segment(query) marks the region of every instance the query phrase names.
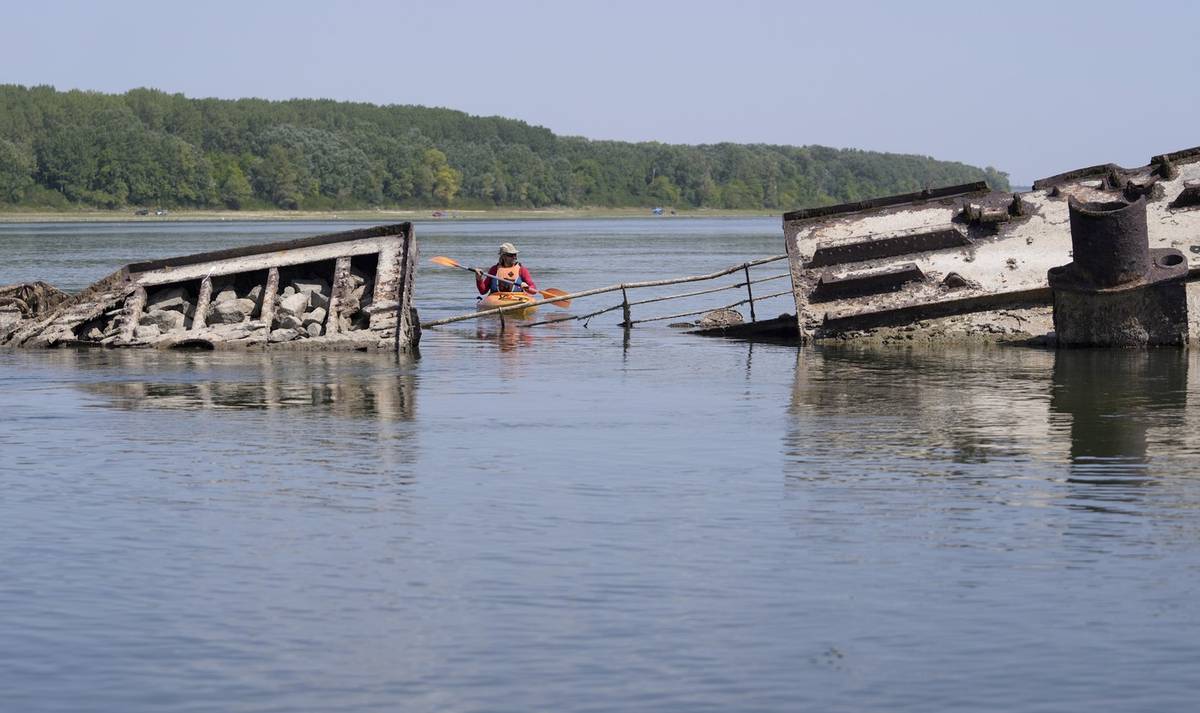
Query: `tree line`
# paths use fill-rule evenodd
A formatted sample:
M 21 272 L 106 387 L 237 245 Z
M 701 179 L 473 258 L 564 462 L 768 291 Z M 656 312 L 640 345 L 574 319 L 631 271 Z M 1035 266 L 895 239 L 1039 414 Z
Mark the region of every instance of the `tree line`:
M 320 210 L 377 207 L 531 207 L 562 206 L 790 209 L 844 202 L 984 179 L 996 190 L 1009 189 L 1006 173 L 926 157 L 823 147 L 725 143 L 699 146 L 605 141 L 555 135 L 548 129 L 501 117 L 477 117 L 449 109 L 300 99 L 289 101 L 197 99 L 145 88 L 121 94 L 57 90 L 49 86 L 0 85 L 0 205 L 58 208 L 146 206 L 237 209 L 268 208 Z

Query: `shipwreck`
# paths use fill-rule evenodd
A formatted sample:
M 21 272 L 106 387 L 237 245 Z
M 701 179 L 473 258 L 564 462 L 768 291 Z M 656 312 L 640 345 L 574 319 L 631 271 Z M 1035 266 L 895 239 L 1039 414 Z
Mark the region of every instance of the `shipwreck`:
M 801 341 L 860 339 L 950 340 L 960 337 L 1057 343 L 1068 333 L 1080 344 L 1168 344 L 1200 341 L 1200 308 L 1200 274 L 1200 147 L 1153 157 L 1148 165 L 1131 169 L 1109 164 L 1087 167 L 1036 181 L 1031 191 L 995 192 L 981 182 L 789 213 L 783 215 L 783 229 L 796 308 L 795 331 Z
M 0 345 L 12 347 L 134 347 L 226 349 L 302 349 L 407 351 L 417 346 L 421 332 L 412 297 L 417 248 L 411 222 L 126 265 L 75 295 L 68 295 L 44 283 L 0 287 Z

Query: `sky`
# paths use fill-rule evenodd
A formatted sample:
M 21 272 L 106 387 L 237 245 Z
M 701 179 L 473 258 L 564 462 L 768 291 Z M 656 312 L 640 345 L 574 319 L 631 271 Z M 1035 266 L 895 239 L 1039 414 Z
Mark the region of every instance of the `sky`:
M 194 97 L 326 98 L 384 104 L 416 104 L 519 119 L 566 136 L 689 144 L 728 142 L 830 146 L 925 155 L 1008 171 L 1014 184 L 1094 164 L 1145 165 L 1153 155 L 1200 145 L 1200 41 L 1200 2 L 864 2 L 611 0 L 541 1 L 267 0 L 44 2 L 0 0 L 0 83 L 115 92 L 146 86 Z

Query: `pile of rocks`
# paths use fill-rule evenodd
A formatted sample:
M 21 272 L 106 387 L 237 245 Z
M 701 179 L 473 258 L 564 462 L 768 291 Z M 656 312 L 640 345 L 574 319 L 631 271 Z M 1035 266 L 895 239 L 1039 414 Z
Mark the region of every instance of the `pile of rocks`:
M 234 286 L 225 286 L 219 290 L 215 290 L 205 316 L 205 326 L 212 326 L 232 324 L 238 324 L 249 321 L 260 312 L 263 293 L 263 285 L 255 285 L 241 294 Z
M 331 297 L 334 287 L 321 278 L 293 279 L 280 293 L 269 339 L 273 342 L 289 341 L 293 339 L 318 337 L 333 331 L 331 320 L 337 319 L 336 330 L 339 334 L 358 329 L 366 329 L 369 325 L 369 314 L 364 310 L 371 303 L 373 280 L 369 274 L 357 268 L 352 268 L 348 276 L 348 283 L 341 286 L 339 293 L 344 295 L 334 315 L 329 314 Z
M 331 287 L 325 280 L 318 278 L 312 278 L 291 281 L 280 293 L 269 339 L 273 342 L 281 342 L 303 337 L 318 337 L 324 333 L 331 292 Z
M 352 266 L 349 276 L 349 286 L 345 293 L 346 297 L 341 306 L 340 312 L 341 316 L 340 330 L 344 332 L 356 329 L 365 329 L 369 326 L 370 316 L 367 310 L 372 301 L 374 289 L 373 276 Z
M 367 308 L 372 301 L 373 281 L 371 274 L 353 267 L 340 291 L 345 297 L 338 306 L 335 318 L 329 314 L 333 286 L 326 280 L 318 277 L 301 277 L 289 280 L 276 297 L 274 312 L 269 326 L 263 320 L 264 285 L 257 284 L 245 289 L 232 284 L 216 287 L 203 319 L 203 325 L 210 332 L 229 333 L 222 338 L 233 339 L 244 337 L 257 330 L 266 330 L 268 341 L 281 342 L 322 336 L 332 331 L 328 320 L 337 318 L 336 332 L 343 333 L 369 327 L 370 317 Z M 183 286 L 166 286 L 150 293 L 134 333 L 135 341 L 152 342 L 164 337 L 183 334 L 195 325 L 196 298 Z M 112 336 L 120 327 L 119 310 L 115 310 L 107 324 L 92 327 L 83 338 L 96 341 Z
M 134 339 L 141 341 L 150 341 L 163 335 L 184 331 L 194 315 L 195 307 L 193 299 L 187 290 L 181 287 L 166 287 L 148 295 L 147 302 L 137 327 L 134 330 Z
M 76 334 L 78 338 L 88 341 L 105 343 L 109 343 L 116 339 L 123 323 L 123 309 L 119 305 L 104 312 L 98 317 L 88 321 L 81 325 Z

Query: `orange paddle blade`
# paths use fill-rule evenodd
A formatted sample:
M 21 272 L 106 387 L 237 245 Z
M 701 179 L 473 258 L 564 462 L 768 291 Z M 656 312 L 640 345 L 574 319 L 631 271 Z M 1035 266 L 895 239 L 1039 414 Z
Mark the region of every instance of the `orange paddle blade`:
M 443 256 L 435 256 L 430 259 L 430 261 L 436 264 L 451 267 L 462 267 L 461 265 L 451 258 Z
M 561 290 L 552 288 L 548 288 L 539 290 L 540 294 L 548 301 L 552 299 L 564 296 L 570 293 Z M 571 304 L 571 300 L 564 300 L 552 302 L 553 305 L 564 309 L 569 308 Z

